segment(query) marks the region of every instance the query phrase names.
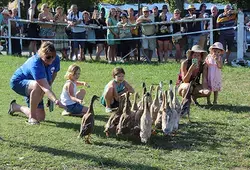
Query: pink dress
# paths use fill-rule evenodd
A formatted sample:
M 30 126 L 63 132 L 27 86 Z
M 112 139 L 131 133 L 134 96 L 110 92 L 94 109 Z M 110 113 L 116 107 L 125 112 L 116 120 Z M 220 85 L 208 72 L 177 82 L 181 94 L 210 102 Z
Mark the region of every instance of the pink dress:
M 222 87 L 222 80 L 221 73 L 221 69 L 219 69 L 215 60 L 212 56 L 212 55 L 209 54 L 206 58 L 206 60 L 205 61 L 208 66 L 208 88 L 212 91 L 220 91 Z

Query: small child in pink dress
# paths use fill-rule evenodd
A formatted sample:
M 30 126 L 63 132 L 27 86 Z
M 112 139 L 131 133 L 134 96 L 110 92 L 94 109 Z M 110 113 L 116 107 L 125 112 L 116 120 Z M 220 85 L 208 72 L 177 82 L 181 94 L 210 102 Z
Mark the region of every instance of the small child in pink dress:
M 214 99 L 213 104 L 217 104 L 218 94 L 222 87 L 222 83 L 221 70 L 223 64 L 222 63 L 222 56 L 225 51 L 224 52 L 223 45 L 219 42 L 215 42 L 209 49 L 210 52 L 206 58 L 205 61 L 208 67 L 208 87 L 213 93 L 214 91 Z M 207 98 L 207 102 L 210 106 L 211 105 L 210 96 Z

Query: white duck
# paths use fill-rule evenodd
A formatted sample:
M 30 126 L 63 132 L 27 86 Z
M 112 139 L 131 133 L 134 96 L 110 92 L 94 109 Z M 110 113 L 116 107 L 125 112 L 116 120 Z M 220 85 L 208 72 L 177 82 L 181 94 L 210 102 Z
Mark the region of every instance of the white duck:
M 157 85 L 156 93 L 155 97 L 150 107 L 150 112 L 152 119 L 153 123 L 154 123 L 157 117 L 157 115 L 159 111 L 160 107 L 159 98 L 159 91 L 160 87 L 158 86 Z
M 144 98 L 145 103 L 144 110 L 143 114 L 140 121 L 140 134 L 141 142 L 143 143 L 147 143 L 149 138 L 150 138 L 152 131 L 151 133 L 152 129 L 152 119 L 150 114 L 149 103 L 149 95 L 151 94 L 147 93 Z
M 179 101 L 176 95 L 178 87 L 176 85 L 175 87 L 173 101 L 174 110 L 176 111 L 176 118 L 174 122 L 174 124 L 173 131 L 177 131 L 179 127 L 180 115 L 181 117 L 180 113 L 181 115 L 180 111 L 181 113 L 181 106 Z

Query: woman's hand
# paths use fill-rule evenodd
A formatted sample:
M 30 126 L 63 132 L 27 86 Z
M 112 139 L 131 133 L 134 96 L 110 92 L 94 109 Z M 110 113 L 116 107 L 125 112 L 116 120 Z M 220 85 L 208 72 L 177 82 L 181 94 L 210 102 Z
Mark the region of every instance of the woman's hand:
M 61 101 L 56 99 L 55 102 L 54 100 L 55 105 L 59 106 L 60 108 L 64 108 L 65 110 L 66 106 L 61 103 Z
M 192 64 L 189 69 L 191 73 L 196 69 L 198 68 L 198 65 L 196 63 L 192 63 Z

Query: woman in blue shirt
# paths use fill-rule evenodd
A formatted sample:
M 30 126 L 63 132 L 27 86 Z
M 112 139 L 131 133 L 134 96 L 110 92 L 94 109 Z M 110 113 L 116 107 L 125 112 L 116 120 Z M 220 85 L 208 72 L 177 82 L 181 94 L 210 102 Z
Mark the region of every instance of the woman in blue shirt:
M 35 55 L 27 60 L 23 65 L 16 70 L 14 74 L 10 80 L 10 85 L 13 90 L 17 93 L 25 97 L 28 107 L 24 106 L 18 105 L 15 100 L 11 101 L 9 110 L 8 114 L 13 115 L 14 112 L 21 112 L 25 114 L 29 118 L 28 123 L 33 125 L 34 124 L 39 124 L 39 121 L 43 121 L 45 118 L 45 112 L 44 108 L 43 99 L 44 94 L 46 94 L 50 100 L 60 107 L 64 107 L 63 105 L 57 98 L 51 89 L 51 86 L 56 76 L 56 74 L 60 69 L 60 61 L 58 56 L 56 56 L 56 51 L 53 43 L 49 42 L 43 42 L 39 50 L 37 55 Z

